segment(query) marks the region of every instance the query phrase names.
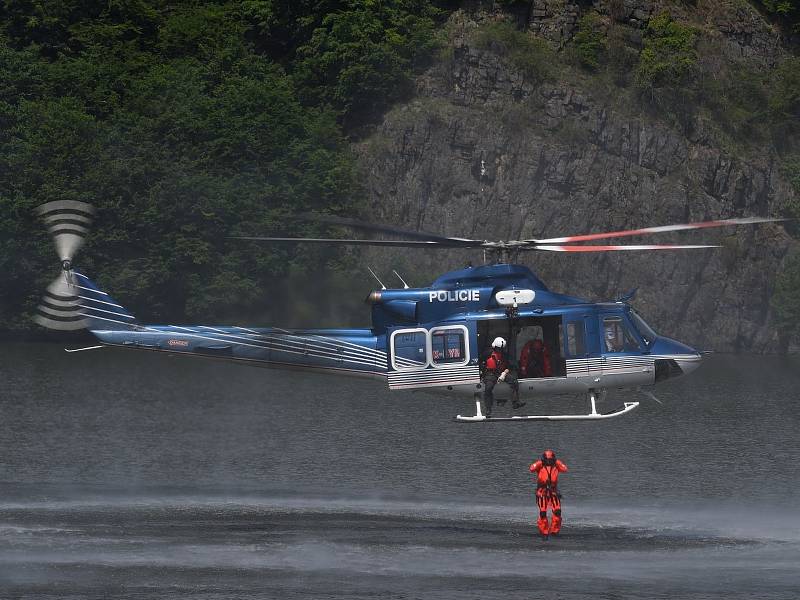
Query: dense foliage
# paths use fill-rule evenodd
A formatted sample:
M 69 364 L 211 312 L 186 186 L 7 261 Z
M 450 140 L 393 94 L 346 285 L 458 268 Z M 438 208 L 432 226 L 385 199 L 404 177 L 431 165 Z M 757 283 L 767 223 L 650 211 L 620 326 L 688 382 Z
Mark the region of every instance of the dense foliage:
M 185 320 L 245 318 L 265 309 L 265 295 L 280 305 L 282 278 L 296 271 L 320 271 L 340 266 L 339 255 L 310 249 L 258 247 L 228 238 L 233 235 L 311 232 L 310 227 L 288 218 L 299 211 L 354 211 L 360 198 L 344 127 L 354 127 L 401 97 L 415 71 L 432 49 L 434 9 L 423 0 L 193 2 L 153 0 L 99 3 L 88 0 L 6 0 L 0 8 L 0 266 L 6 279 L 0 289 L 0 327 L 25 327 L 44 287 L 55 276 L 57 263 L 50 239 L 33 214 L 33 207 L 50 200 L 71 199 L 93 202 L 99 209 L 96 225 L 77 263 L 149 319 Z
M 355 124 L 383 109 L 389 100 L 407 95 L 410 91 L 412 71 L 426 62 L 435 47 L 433 18 L 437 13 L 427 0 L 397 0 L 389 3 L 378 0 L 369 0 L 360 2 L 352 2 L 348 9 L 327 14 L 306 42 L 298 48 L 293 67 L 294 78 L 306 99 L 316 104 L 327 104 L 335 107 L 345 115 L 347 124 Z

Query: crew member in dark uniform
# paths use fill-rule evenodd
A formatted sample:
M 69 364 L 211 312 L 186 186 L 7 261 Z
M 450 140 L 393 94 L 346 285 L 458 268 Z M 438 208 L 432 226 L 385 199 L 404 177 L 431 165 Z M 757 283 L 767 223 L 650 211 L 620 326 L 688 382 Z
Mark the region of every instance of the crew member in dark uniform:
M 561 496 L 558 492 L 557 485 L 559 473 L 568 471 L 567 467 L 562 461 L 557 459 L 553 450 L 547 449 L 542 455 L 541 459 L 530 465 L 529 472 L 537 474 L 536 498 L 539 514 L 537 524 L 539 532 L 544 536 L 555 535 L 560 532 L 562 522 L 561 509 Z M 548 523 L 548 509 L 552 510 L 552 523 Z
M 526 404 L 519 401 L 519 386 L 516 374 L 509 363 L 505 352 L 506 342 L 504 338 L 498 336 L 492 343 L 491 350 L 482 362 L 483 370 L 482 376 L 484 388 L 483 394 L 485 411 L 484 413 L 487 418 L 491 417 L 494 400 L 493 391 L 498 382 L 503 382 L 509 385 L 512 391 L 512 406 L 515 410 L 520 408 Z M 506 400 L 498 400 L 498 404 L 503 404 Z

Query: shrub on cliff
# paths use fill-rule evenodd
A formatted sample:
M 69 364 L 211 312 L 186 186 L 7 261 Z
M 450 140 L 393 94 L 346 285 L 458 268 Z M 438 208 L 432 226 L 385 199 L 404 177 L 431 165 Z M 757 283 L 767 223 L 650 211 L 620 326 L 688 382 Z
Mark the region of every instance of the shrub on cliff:
M 555 54 L 546 41 L 531 34 L 517 29 L 512 23 L 506 20 L 500 20 L 484 24 L 473 34 L 473 41 L 480 48 L 492 51 L 506 58 L 509 62 L 529 79 L 535 81 L 542 81 L 552 77 Z
M 692 74 L 698 61 L 698 54 L 696 48 L 697 33 L 694 28 L 677 22 L 667 13 L 662 13 L 649 21 L 645 34 L 644 43 L 636 73 L 636 85 L 642 89 L 653 92 L 657 88 L 678 86 L 687 82 Z
M 591 71 L 597 71 L 607 51 L 607 42 L 605 33 L 602 28 L 599 14 L 593 11 L 589 11 L 580 18 L 578 28 L 573 39 L 573 46 L 575 57 L 580 65 Z
M 662 13 L 650 20 L 645 32 L 644 44 L 634 78 L 635 84 L 644 99 L 666 116 L 688 128 L 695 109 L 693 81 L 697 69 L 698 55 L 696 47 L 697 33 L 694 28 L 677 22 L 667 13 Z

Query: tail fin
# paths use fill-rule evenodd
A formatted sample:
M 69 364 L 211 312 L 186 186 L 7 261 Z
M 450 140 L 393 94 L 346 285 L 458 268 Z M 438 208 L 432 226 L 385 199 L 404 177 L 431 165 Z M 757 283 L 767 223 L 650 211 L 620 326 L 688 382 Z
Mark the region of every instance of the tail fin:
M 109 295 L 98 288 L 88 277 L 77 271 L 73 271 L 75 279 L 74 283 L 77 289 L 82 314 L 85 320 L 87 328 L 91 330 L 132 330 L 137 328 L 136 318 Z

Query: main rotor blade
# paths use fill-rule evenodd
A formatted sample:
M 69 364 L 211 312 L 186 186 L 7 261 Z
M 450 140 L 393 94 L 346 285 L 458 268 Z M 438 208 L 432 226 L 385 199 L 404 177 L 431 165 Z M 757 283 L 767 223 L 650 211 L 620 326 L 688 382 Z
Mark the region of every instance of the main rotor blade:
M 442 235 L 419 231 L 408 230 L 381 224 L 375 224 L 361 221 L 354 219 L 329 215 L 319 215 L 311 213 L 299 215 L 300 219 L 349 227 L 363 230 L 396 235 L 415 240 L 420 240 L 442 242 L 448 242 L 468 244 L 473 243 L 480 243 L 480 240 L 442 236 Z
M 478 241 L 468 243 L 458 242 L 443 242 L 431 240 L 373 240 L 353 239 L 331 238 L 284 238 L 249 236 L 234 236 L 229 239 L 236 239 L 256 241 L 263 241 L 283 243 L 307 243 L 341 245 L 369 245 L 373 246 L 406 247 L 449 248 L 463 248 L 480 247 L 485 243 Z
M 751 224 L 783 221 L 787 219 L 758 217 L 746 217 L 721 220 L 662 226 L 602 233 L 533 240 L 524 241 L 535 244 L 556 244 L 598 240 L 631 236 L 687 230 Z
M 716 245 L 672 245 L 662 244 L 660 245 L 591 245 L 581 246 L 559 245 L 538 245 L 527 248 L 530 250 L 539 250 L 559 252 L 597 252 L 616 251 L 639 250 L 667 250 L 717 248 L 722 246 Z

